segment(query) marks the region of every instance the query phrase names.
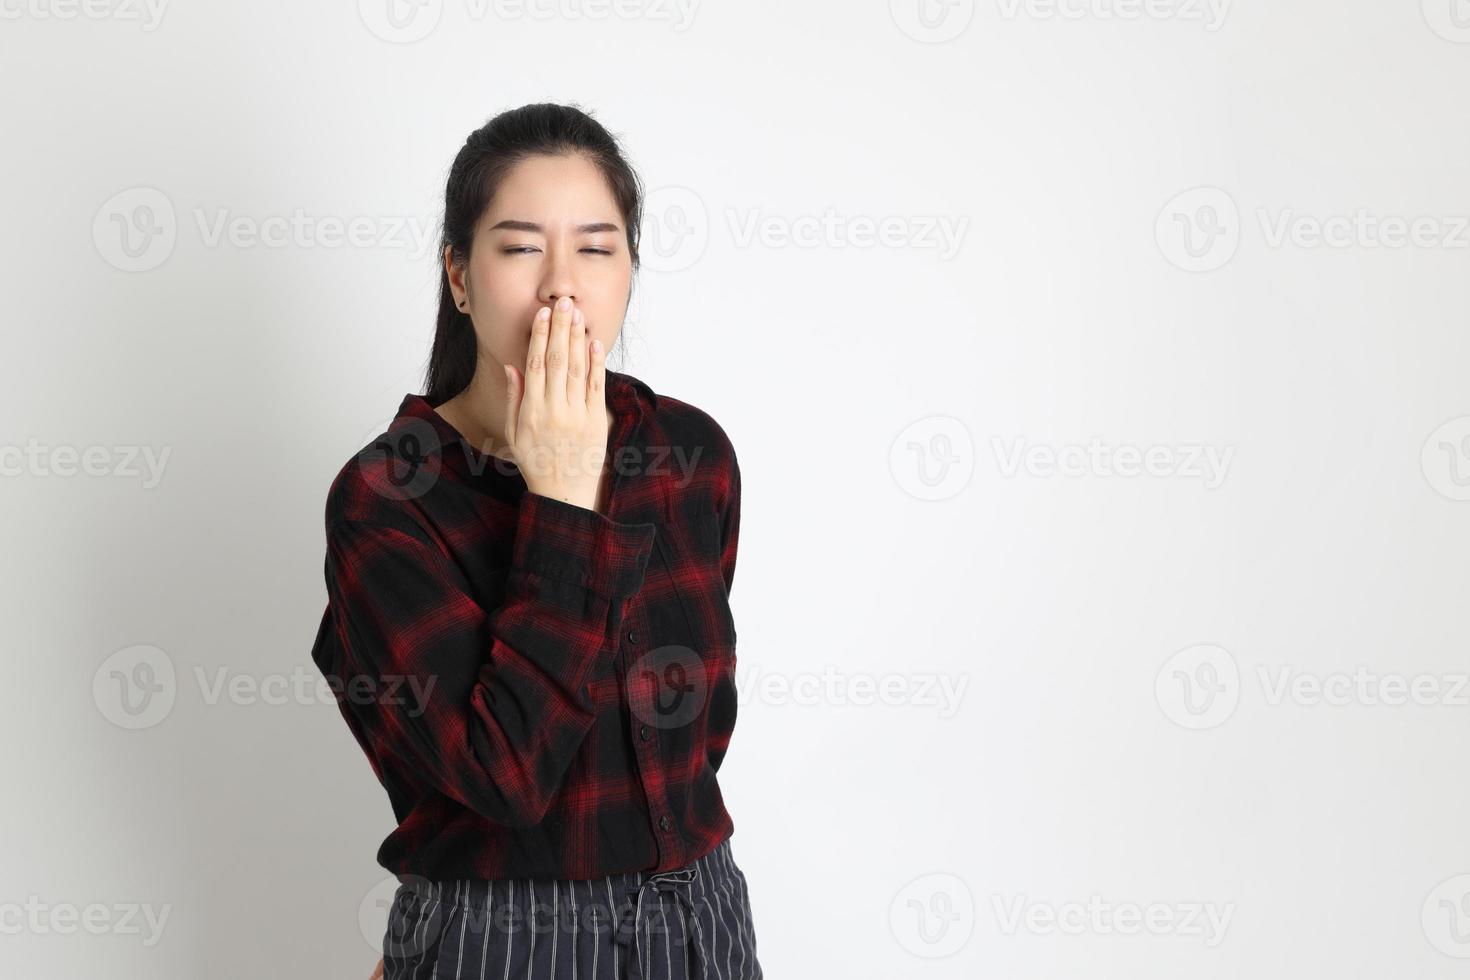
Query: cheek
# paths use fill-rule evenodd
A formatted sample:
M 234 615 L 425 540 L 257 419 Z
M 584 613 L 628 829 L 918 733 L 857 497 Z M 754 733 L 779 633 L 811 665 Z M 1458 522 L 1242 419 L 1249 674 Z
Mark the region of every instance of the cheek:
M 614 307 L 606 304 L 589 314 L 589 328 L 588 339 L 595 338 L 601 340 L 605 349 L 611 347 L 621 326 L 623 311 L 621 306 Z
M 629 274 L 625 271 L 607 276 L 606 280 L 598 284 L 595 301 L 587 305 L 588 318 L 593 327 L 593 335 L 603 340 L 604 345 L 610 346 L 620 329 L 629 309 L 630 279 Z

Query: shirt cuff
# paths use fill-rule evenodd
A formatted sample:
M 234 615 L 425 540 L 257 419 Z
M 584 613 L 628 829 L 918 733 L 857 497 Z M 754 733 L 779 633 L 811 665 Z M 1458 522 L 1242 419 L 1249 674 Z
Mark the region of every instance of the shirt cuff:
M 557 580 L 574 582 L 605 596 L 629 596 L 641 588 L 657 529 L 653 523 L 634 524 L 615 521 L 590 509 L 526 490 L 520 499 L 517 531 L 512 556 L 514 566 Z

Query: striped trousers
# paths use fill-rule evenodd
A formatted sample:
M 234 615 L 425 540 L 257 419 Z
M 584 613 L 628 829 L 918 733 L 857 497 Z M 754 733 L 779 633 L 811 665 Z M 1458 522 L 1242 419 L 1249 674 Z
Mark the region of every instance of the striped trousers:
M 631 872 L 584 880 L 521 879 L 402 880 L 391 905 L 383 947 L 385 980 L 697 980 L 763 980 L 756 954 L 756 941 L 745 876 L 735 864 L 728 837 L 711 852 L 680 869 L 658 873 Z

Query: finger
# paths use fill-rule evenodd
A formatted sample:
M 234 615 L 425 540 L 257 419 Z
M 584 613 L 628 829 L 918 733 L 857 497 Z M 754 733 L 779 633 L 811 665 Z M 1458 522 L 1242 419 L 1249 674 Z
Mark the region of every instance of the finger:
M 545 387 L 545 361 L 549 336 L 550 307 L 542 307 L 534 318 L 524 371 L 524 391 L 531 393 L 537 398 L 544 397 Z
M 568 297 L 564 297 L 557 302 L 552 314 L 546 354 L 545 398 L 550 405 L 562 405 L 566 404 L 568 339 L 572 314 L 572 305 Z
M 383 980 L 385 969 L 384 960 L 380 959 L 369 980 Z
M 588 364 L 587 335 L 584 313 L 578 308 L 573 311 L 569 335 L 567 373 L 567 398 L 569 403 L 575 406 L 585 405 L 586 397 L 586 377 Z
M 523 386 L 518 383 L 516 368 L 509 365 L 505 365 L 507 397 L 507 406 L 504 439 L 510 446 L 514 447 L 516 434 L 518 430 L 518 421 L 521 399 L 519 391 Z
M 600 340 L 592 339 L 589 352 L 590 364 L 588 373 L 587 392 L 586 396 L 589 407 L 594 407 L 605 404 L 606 368 L 605 370 L 606 352 L 602 348 Z

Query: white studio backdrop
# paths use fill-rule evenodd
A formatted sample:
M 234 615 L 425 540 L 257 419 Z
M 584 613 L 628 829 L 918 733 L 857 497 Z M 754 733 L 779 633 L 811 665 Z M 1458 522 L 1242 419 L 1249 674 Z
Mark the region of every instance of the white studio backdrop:
M 1470 583 L 1470 183 L 1470 9 L 1461 1 L 962 0 L 795 4 L 682 0 L 380 0 L 327 4 L 0 0 L 0 212 L 3 216 L 4 713 L 0 713 L 0 976 L 23 978 L 368 977 L 385 916 L 376 847 L 393 824 L 387 800 L 317 676 L 308 653 L 324 607 L 322 504 L 336 470 L 422 381 L 437 295 L 436 237 L 444 175 L 464 137 L 498 111 L 533 101 L 577 102 L 620 136 L 651 193 L 622 369 L 713 414 L 737 446 L 745 487 L 734 605 L 740 633 L 741 713 L 721 779 L 769 978 L 1463 977 L 1470 956 L 1470 695 L 1464 596 Z

